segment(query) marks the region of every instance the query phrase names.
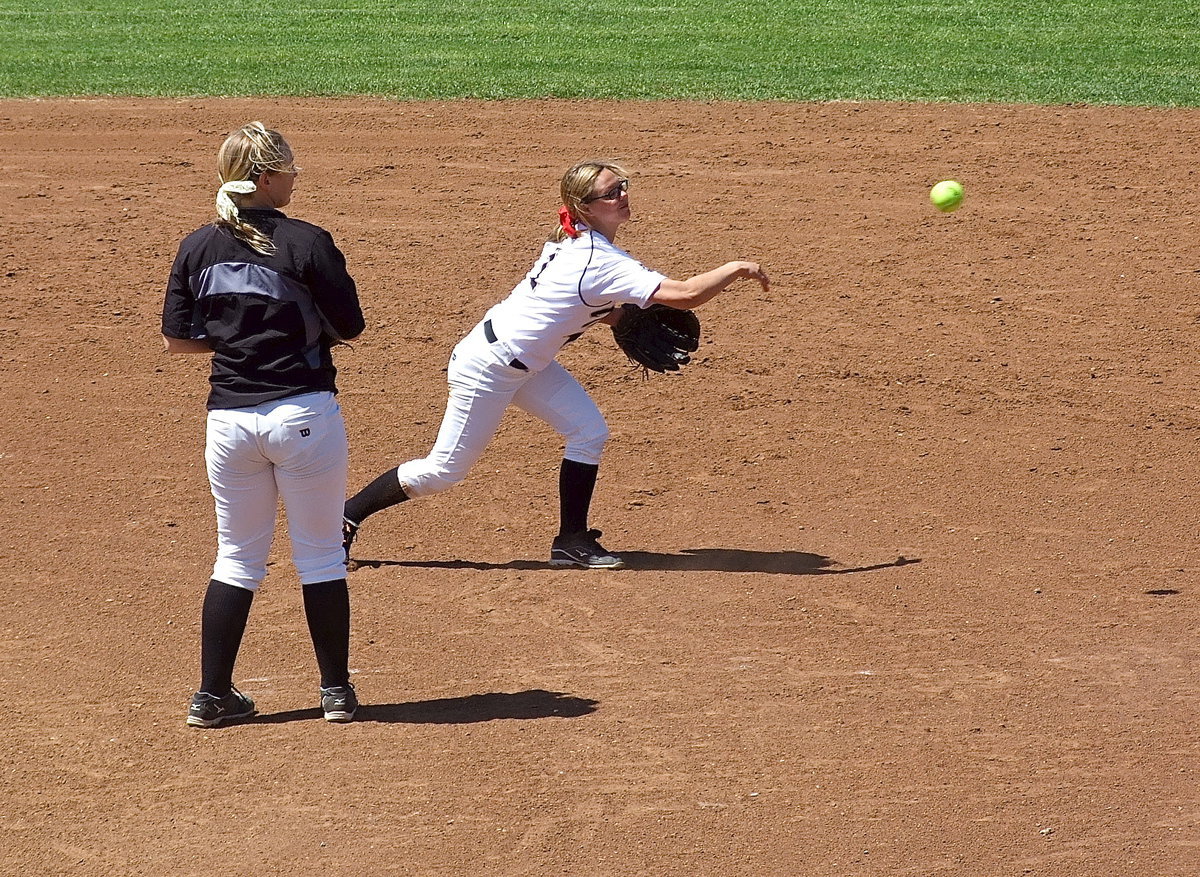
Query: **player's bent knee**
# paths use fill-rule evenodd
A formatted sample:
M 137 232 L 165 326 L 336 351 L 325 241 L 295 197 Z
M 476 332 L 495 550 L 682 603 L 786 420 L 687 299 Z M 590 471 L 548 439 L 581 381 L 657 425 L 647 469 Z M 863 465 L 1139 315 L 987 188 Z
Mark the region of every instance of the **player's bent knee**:
M 442 467 L 434 468 L 430 467 L 424 468 L 410 467 L 406 465 L 398 468 L 398 478 L 405 493 L 411 498 L 425 497 L 448 490 L 465 479 L 468 471 L 452 470 Z
M 564 456 L 575 461 L 595 465 L 599 465 L 604 447 L 610 434 L 606 425 L 602 421 L 598 429 L 578 432 L 569 436 L 566 445 Z

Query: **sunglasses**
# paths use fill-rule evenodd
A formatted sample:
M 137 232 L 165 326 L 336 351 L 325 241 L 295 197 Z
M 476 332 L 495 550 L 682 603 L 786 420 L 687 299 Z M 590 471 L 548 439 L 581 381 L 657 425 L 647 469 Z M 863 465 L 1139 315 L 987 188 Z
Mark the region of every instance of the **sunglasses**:
M 602 193 L 583 199 L 582 203 L 586 204 L 599 200 L 603 200 L 607 201 L 616 200 L 620 195 L 628 192 L 630 180 L 626 179 L 620 179 L 612 188 Z

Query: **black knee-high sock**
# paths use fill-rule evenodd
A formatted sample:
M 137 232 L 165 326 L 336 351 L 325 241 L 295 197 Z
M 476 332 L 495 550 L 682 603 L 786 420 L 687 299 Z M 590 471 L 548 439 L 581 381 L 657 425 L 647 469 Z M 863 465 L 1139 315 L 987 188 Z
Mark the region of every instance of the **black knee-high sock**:
M 588 529 L 587 523 L 590 505 L 598 473 L 598 466 L 565 459 L 561 463 L 559 482 L 560 520 L 559 536 L 583 533 Z
M 201 642 L 201 679 L 200 690 L 219 697 L 225 696 L 231 690 L 233 669 L 243 636 L 254 595 L 252 591 L 215 580 L 209 582 L 202 609 Z
M 350 624 L 350 605 L 346 579 L 307 584 L 302 588 L 305 612 L 321 677 L 321 687 L 345 686 L 349 680 L 348 659 Z
M 346 502 L 344 509 L 344 516 L 357 525 L 361 525 L 367 517 L 379 511 L 409 499 L 399 482 L 396 469 L 390 469 L 378 477 Z

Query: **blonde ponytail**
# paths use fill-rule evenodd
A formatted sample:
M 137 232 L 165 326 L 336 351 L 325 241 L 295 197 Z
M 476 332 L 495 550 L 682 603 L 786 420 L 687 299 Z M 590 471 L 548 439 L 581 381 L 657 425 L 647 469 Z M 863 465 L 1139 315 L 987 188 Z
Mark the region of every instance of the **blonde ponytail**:
M 218 152 L 218 176 L 221 184 L 216 197 L 217 220 L 215 224 L 228 230 L 264 256 L 275 253 L 275 245 L 266 234 L 240 217 L 239 211 L 241 199 L 257 190 L 255 181 L 264 171 L 289 172 L 293 170 L 293 152 L 279 132 L 266 128 L 261 122 L 255 121 L 244 126 L 226 139 Z

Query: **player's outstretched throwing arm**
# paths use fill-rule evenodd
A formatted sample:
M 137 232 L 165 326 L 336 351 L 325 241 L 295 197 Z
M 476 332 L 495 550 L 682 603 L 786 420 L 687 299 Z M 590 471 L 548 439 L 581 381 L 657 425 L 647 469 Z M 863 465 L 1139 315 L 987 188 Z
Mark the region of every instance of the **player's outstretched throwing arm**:
M 757 280 L 764 291 L 769 291 L 769 279 L 758 263 L 749 261 L 732 261 L 709 271 L 699 274 L 682 281 L 665 279 L 651 298 L 651 302 L 681 309 L 693 309 L 709 301 L 737 280 L 744 279 Z

